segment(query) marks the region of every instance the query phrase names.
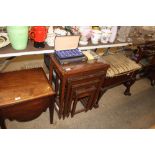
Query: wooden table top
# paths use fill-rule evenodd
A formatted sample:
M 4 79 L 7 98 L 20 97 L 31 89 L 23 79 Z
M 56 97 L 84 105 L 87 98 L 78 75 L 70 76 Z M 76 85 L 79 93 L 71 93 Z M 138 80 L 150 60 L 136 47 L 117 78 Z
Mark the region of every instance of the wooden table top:
M 55 94 L 52 88 L 49 83 L 47 78 L 42 68 L 38 68 L 36 69 L 32 69 L 19 71 L 15 71 L 6 73 L 0 73 L 0 107 L 5 106 L 12 104 L 15 104 L 30 100 L 43 97 L 46 96 L 50 96 Z
M 99 60 L 95 60 L 83 62 L 71 63 L 72 64 L 61 65 L 55 57 L 54 55 L 51 55 L 52 60 L 55 66 L 57 66 L 57 68 L 61 74 L 67 74 L 69 75 L 76 74 L 80 75 L 78 74 L 83 74 L 83 72 L 86 72 L 95 70 L 103 68 L 107 68 L 109 67 L 109 63 L 108 65 L 101 57 Z

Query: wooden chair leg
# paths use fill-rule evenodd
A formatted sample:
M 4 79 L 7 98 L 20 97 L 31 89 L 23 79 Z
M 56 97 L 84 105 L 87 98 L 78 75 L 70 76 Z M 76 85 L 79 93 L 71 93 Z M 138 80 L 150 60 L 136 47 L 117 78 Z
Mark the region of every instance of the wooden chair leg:
M 5 122 L 5 120 L 1 118 L 0 119 L 0 125 L 1 129 L 7 129 Z
M 52 97 L 52 101 L 50 107 L 49 106 L 50 118 L 50 123 L 53 124 L 54 111 L 54 98 L 56 97 Z

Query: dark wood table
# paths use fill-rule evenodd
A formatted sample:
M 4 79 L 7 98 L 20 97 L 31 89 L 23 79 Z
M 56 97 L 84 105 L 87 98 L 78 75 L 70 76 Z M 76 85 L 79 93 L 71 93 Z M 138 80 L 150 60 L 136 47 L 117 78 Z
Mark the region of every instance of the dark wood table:
M 88 62 L 74 63 L 66 65 L 61 65 L 57 60 L 54 55 L 46 55 L 50 60 L 50 65 L 49 70 L 50 68 L 49 74 L 49 78 L 50 82 L 54 81 L 55 85 L 55 90 L 58 101 L 55 107 L 58 113 L 59 119 L 63 116 L 64 119 L 66 115 L 66 114 L 64 110 L 66 105 L 68 101 L 69 100 L 65 101 L 66 96 L 67 96 L 66 92 L 67 84 L 69 78 L 79 77 L 80 78 L 83 76 L 87 76 L 97 74 L 103 71 L 102 82 L 104 82 L 104 77 L 105 79 L 107 68 L 108 70 L 109 65 L 104 62 L 106 61 L 96 61 Z M 54 74 L 53 73 L 54 71 L 56 75 L 56 78 L 53 78 Z M 97 96 L 96 98 L 98 98 Z M 86 84 L 86 81 L 85 82 Z M 77 83 L 78 85 L 78 82 Z
M 5 123 L 5 119 L 14 120 L 21 121 L 19 122 L 29 121 L 36 118 L 43 112 L 48 108 L 50 109 L 50 122 L 53 123 L 54 101 L 54 97 L 55 93 L 52 88 L 42 68 L 38 68 L 36 69 L 32 69 L 19 71 L 15 71 L 6 73 L 1 73 L 0 76 L 0 124 L 1 128 L 6 128 Z
M 64 111 L 64 104 L 68 104 L 64 102 L 64 98 L 68 97 L 67 96 L 65 93 L 67 81 L 70 77 L 79 76 L 85 74 L 85 72 L 92 72 L 97 73 L 97 69 L 96 71 L 95 69 L 100 66 L 100 73 L 102 69 L 103 70 L 107 70 L 109 66 L 104 60 L 104 56 L 99 60 L 104 63 L 104 67 L 102 66 L 103 64 L 101 63 L 95 62 L 89 63 L 89 61 L 84 63 L 77 63 L 69 65 L 61 65 L 53 55 L 47 55 L 44 57 L 49 57 L 51 65 L 49 66 L 50 72 L 49 70 L 50 75 L 49 80 L 50 78 L 50 82 L 54 81 L 55 83 L 56 93 L 60 98 L 59 97 L 58 107 L 56 104 L 56 107 L 60 110 L 57 110 L 59 115 L 59 117 L 60 119 Z M 98 97 L 98 101 L 96 105 L 94 106 L 97 108 L 99 106 L 98 103 L 103 94 L 109 89 L 119 85 L 123 84 L 126 88 L 124 92 L 124 95 L 131 95 L 130 89 L 133 84 L 134 84 L 136 80 L 136 76 L 139 70 L 137 68 L 137 70 L 125 72 L 125 73 L 115 77 L 111 78 L 105 76 L 103 79 L 102 87 L 100 93 Z M 55 79 L 59 78 L 61 80 L 54 80 L 53 77 L 53 70 L 55 71 L 56 77 Z M 59 86 L 60 84 L 61 90 L 59 93 Z M 47 63 L 47 59 L 44 60 L 46 60 L 45 63 Z

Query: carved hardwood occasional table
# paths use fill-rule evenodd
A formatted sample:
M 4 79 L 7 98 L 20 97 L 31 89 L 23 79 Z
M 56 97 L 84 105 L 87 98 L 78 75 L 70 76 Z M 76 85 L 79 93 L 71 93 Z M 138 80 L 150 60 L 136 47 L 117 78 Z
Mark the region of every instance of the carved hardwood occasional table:
M 9 72 L 0 74 L 0 124 L 1 128 L 6 128 L 5 121 L 5 119 L 14 120 L 21 121 L 19 122 L 29 121 L 38 117 L 42 112 L 46 111 L 48 107 L 50 111 L 50 122 L 53 123 L 54 101 L 54 97 L 55 93 L 52 88 L 48 81 L 48 80 L 42 68 L 36 68 L 38 69 L 33 69 L 17 71 Z
M 48 55 L 48 56 L 50 60 L 50 64 L 49 79 L 51 83 L 53 82 L 55 86 L 56 98 L 56 103 L 55 108 L 58 113 L 59 119 L 63 116 L 63 118 L 68 117 L 72 110 L 72 116 L 74 116 L 77 102 L 77 99 L 81 101 L 85 108 L 83 110 L 79 110 L 77 113 L 81 112 L 84 110 L 85 112 L 92 109 L 95 105 L 96 101 L 97 101 L 100 90 L 105 78 L 107 70 L 109 66 L 109 65 L 105 63 L 105 61 L 101 60 L 103 61 L 84 62 L 76 63 L 65 65 L 61 65 L 57 60 L 54 55 Z

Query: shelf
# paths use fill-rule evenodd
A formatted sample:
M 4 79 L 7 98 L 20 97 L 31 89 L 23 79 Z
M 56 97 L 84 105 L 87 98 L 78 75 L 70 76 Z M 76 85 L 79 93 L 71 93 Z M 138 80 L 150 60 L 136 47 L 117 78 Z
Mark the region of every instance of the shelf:
M 7 46 L 0 49 L 0 58 L 9 57 L 17 56 L 32 55 L 38 54 L 53 53 L 54 51 L 54 47 L 49 47 L 46 43 L 45 48 L 37 48 L 33 47 L 33 42 L 29 41 L 28 44 L 27 48 L 24 50 L 14 50 L 11 46 L 11 44 L 10 44 Z M 84 46 L 79 45 L 78 49 L 79 48 L 81 50 L 86 50 L 93 49 L 102 48 L 115 47 L 119 47 L 131 45 L 133 43 L 121 43 L 118 42 L 114 43 L 102 44 L 94 45 L 90 43 L 88 45 Z
M 86 46 L 81 46 L 80 44 L 78 48 L 81 50 L 87 50 L 92 49 L 103 48 L 116 47 L 120 47 L 125 46 L 132 45 L 132 43 L 125 43 L 115 42 L 115 43 L 101 44 L 94 45 L 90 43 Z
M 29 41 L 28 44 L 27 48 L 24 50 L 16 50 L 11 47 L 11 44 L 10 44 L 7 46 L 0 49 L 0 58 L 6 57 L 19 56 L 29 55 L 40 54 L 48 53 L 52 53 L 52 50 L 54 53 L 54 48 L 50 47 L 47 45 L 45 45 L 45 48 L 36 48 L 33 46 L 33 42 Z

